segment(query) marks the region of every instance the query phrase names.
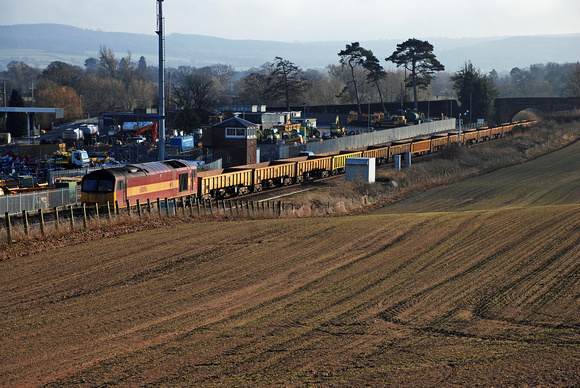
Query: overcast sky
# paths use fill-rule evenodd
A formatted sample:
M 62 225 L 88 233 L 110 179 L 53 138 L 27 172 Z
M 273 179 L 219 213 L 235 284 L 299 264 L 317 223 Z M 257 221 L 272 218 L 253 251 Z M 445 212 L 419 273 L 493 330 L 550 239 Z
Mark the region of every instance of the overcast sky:
M 562 34 L 580 33 L 580 0 L 414 0 L 408 1 L 372 0 L 166 0 L 162 3 L 167 35 L 174 33 L 196 34 L 226 38 L 280 41 L 361 41 L 415 37 L 425 39 L 432 37 L 477 37 Z M 156 0 L 2 0 L 0 11 L 0 25 L 43 23 L 56 23 L 103 31 L 140 33 L 153 35 L 156 28 Z

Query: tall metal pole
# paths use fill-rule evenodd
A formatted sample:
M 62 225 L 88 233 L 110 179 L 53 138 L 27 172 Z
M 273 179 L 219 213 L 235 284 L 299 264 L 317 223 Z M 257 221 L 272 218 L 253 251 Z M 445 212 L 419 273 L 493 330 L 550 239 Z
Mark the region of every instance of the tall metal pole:
M 6 89 L 6 80 L 3 80 L 3 105 L 6 109 L 7 106 Z M 3 132 L 7 132 L 6 130 L 6 126 L 7 114 L 8 113 L 4 112 L 3 128 Z
M 159 119 L 158 128 L 159 126 L 158 136 L 159 140 L 158 145 L 158 159 L 162 162 L 165 158 L 165 80 L 164 76 L 165 72 L 164 68 L 165 62 L 165 55 L 164 40 L 165 36 L 164 29 L 164 20 L 162 10 L 162 6 L 163 0 L 157 0 L 158 10 L 158 29 L 156 32 L 159 37 L 159 106 L 158 111 Z
M 368 101 L 368 118 L 367 133 L 370 132 L 370 124 L 371 120 L 370 109 L 370 102 L 371 100 L 369 96 Z
M 303 110 L 304 114 L 303 118 L 304 132 L 305 137 L 307 137 L 308 129 L 307 130 L 306 115 L 306 103 L 303 103 Z
M 459 113 L 458 120 L 458 142 L 460 145 L 461 141 L 461 113 Z

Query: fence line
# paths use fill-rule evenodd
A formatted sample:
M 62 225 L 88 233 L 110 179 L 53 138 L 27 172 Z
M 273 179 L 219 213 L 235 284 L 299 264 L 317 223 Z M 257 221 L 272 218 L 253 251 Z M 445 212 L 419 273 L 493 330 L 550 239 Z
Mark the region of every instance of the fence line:
M 20 213 L 12 214 L 5 211 L 0 224 L 0 239 L 10 244 L 18 240 L 19 235 L 29 236 L 34 235 L 46 236 L 52 232 L 65 232 L 89 228 L 99 222 L 112 222 L 126 218 L 145 219 L 143 218 L 186 216 L 192 217 L 205 216 L 250 218 L 255 217 L 272 218 L 301 216 L 293 204 L 287 204 L 280 201 L 264 201 L 260 202 L 245 200 L 197 200 L 191 197 L 162 198 L 154 202 L 129 204 L 125 209 L 120 209 L 118 203 L 102 205 L 73 205 L 59 206 L 32 211 L 24 210 Z M 317 214 L 328 214 L 332 212 L 330 203 L 317 210 Z
M 56 189 L 37 191 L 31 193 L 27 193 L 12 195 L 6 195 L 0 196 L 0 214 L 9 213 L 13 215 L 26 210 L 27 212 L 36 211 L 40 209 L 48 209 L 60 206 L 75 205 L 79 203 L 78 194 L 76 189 L 72 191 L 68 188 L 56 188 Z

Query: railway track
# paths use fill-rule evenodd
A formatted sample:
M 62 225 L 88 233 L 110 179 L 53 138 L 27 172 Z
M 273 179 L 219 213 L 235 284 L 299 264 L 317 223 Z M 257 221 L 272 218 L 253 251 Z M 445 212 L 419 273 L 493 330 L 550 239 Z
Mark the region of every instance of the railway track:
M 225 198 L 224 201 L 228 202 L 242 199 L 245 200 L 250 200 L 260 202 L 271 200 L 288 196 L 301 192 L 313 190 L 322 187 L 329 187 L 344 179 L 344 175 L 337 175 L 329 177 L 285 186 L 277 187 L 241 196 Z
M 250 199 L 257 202 L 261 202 L 290 196 L 298 193 L 312 190 L 324 187 L 328 187 L 344 181 L 346 176 L 343 174 L 307 181 L 286 186 L 277 187 L 241 196 L 225 198 L 224 201 L 228 202 L 243 199 L 243 200 Z M 424 155 L 416 156 L 413 159 L 413 163 L 419 163 L 427 161 L 437 157 L 436 154 L 428 154 Z M 396 164 L 391 162 L 376 167 L 377 170 L 393 169 Z

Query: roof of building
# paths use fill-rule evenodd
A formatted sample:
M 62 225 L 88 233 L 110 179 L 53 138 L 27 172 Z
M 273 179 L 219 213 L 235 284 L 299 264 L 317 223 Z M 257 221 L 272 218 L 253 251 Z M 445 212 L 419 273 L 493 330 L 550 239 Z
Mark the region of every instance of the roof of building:
M 247 120 L 242 119 L 238 117 L 233 117 L 213 125 L 212 127 L 229 127 L 242 128 L 246 128 L 258 125 Z

